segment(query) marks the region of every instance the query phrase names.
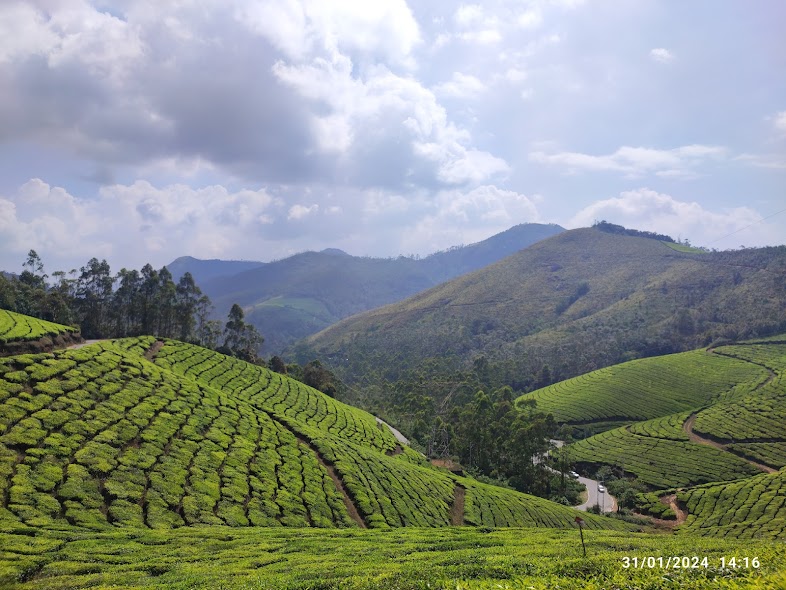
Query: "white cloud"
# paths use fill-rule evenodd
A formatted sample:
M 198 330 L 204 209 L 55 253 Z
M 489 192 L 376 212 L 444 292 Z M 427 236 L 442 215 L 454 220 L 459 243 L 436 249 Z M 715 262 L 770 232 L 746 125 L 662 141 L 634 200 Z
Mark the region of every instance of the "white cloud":
M 786 134 L 786 111 L 782 111 L 775 114 L 773 120 L 773 124 L 776 130 L 782 133 Z
M 198 257 L 244 257 L 243 253 L 262 242 L 262 229 L 270 224 L 281 202 L 263 190 L 240 190 L 232 192 L 221 186 L 212 186 L 196 189 L 183 185 L 155 186 L 141 180 L 129 185 L 114 185 L 102 187 L 96 198 L 85 198 L 72 195 L 60 187 L 53 187 L 39 179 L 32 179 L 19 188 L 14 194 L 0 197 L 0 231 L 4 260 L 19 259 L 31 248 L 36 249 L 50 268 L 59 266 L 62 260 L 72 265 L 74 260 L 85 262 L 92 256 L 121 260 L 121 264 L 139 267 L 149 261 L 158 265 L 168 262 L 175 256 L 188 253 Z M 177 244 L 178 254 L 173 254 L 167 247 L 173 243 Z
M 74 64 L 87 68 L 90 72 L 107 79 L 116 78 L 124 74 L 129 66 L 143 57 L 145 46 L 140 36 L 140 30 L 123 20 L 104 12 L 97 11 L 87 2 L 80 0 L 65 0 L 53 9 L 37 8 L 26 3 L 11 0 L 0 7 L 0 62 L 21 61 L 34 56 L 45 57 L 48 66 L 54 69 Z
M 454 14 L 454 21 L 457 27 L 456 38 L 469 42 L 481 44 L 491 44 L 500 42 L 502 39 L 502 34 L 501 30 L 503 26 L 500 20 L 496 15 L 487 13 L 481 5 L 477 4 L 471 5 L 461 5 Z
M 539 27 L 543 22 L 543 15 L 539 7 L 535 6 L 528 9 L 520 14 L 517 19 L 516 22 L 519 27 L 526 29 L 533 29 Z
M 486 86 L 476 77 L 458 72 L 454 72 L 450 80 L 437 85 L 434 89 L 436 93 L 442 95 L 454 98 L 472 98 L 477 96 L 486 90 Z
M 622 172 L 631 176 L 638 176 L 649 173 L 673 177 L 695 177 L 694 168 L 709 160 L 716 160 L 724 158 L 728 152 L 725 148 L 718 146 L 690 145 L 667 150 L 638 147 L 623 146 L 611 154 L 598 156 L 575 152 L 559 152 L 551 154 L 540 151 L 530 152 L 529 156 L 531 161 L 562 167 L 566 172 L 571 174 L 581 170 Z
M 319 204 L 313 204 L 309 206 L 305 206 L 300 204 L 296 204 L 289 208 L 287 219 L 292 220 L 297 220 L 302 219 L 312 214 L 312 213 L 316 213 L 319 209 Z
M 649 52 L 650 58 L 659 63 L 668 63 L 672 62 L 675 58 L 674 54 L 667 49 L 663 48 L 654 48 Z
M 501 189 L 493 185 L 483 185 L 467 191 L 461 190 L 442 191 L 436 195 L 433 206 L 436 210 L 424 216 L 405 231 L 396 233 L 400 236 L 402 252 L 431 252 L 460 244 L 467 244 L 477 242 L 520 223 L 539 222 L 540 216 L 535 202 L 538 197 L 531 197 L 512 191 Z
M 398 64 L 409 64 L 411 51 L 421 40 L 419 27 L 405 0 L 380 0 L 372 2 L 357 2 L 353 0 L 334 0 L 327 2 L 320 0 L 269 0 L 251 3 L 241 0 L 235 0 L 235 17 L 243 24 L 269 40 L 291 60 L 301 61 L 312 55 L 337 52 L 356 52 L 363 55 L 375 55 Z
M 743 162 L 755 167 L 779 170 L 786 170 L 786 155 L 772 154 L 747 154 L 743 153 L 736 157 L 735 160 Z
M 527 72 L 519 68 L 515 68 L 511 67 L 506 70 L 504 77 L 508 82 L 517 83 L 526 80 L 528 76 Z
M 744 245 L 751 246 L 777 243 L 782 232 L 773 224 L 759 223 L 763 216 L 748 206 L 730 208 L 719 211 L 710 210 L 696 202 L 681 201 L 669 195 L 656 192 L 647 188 L 640 189 L 623 192 L 617 197 L 597 201 L 581 210 L 566 223 L 567 227 L 582 227 L 591 225 L 595 220 L 604 220 L 637 229 L 667 234 L 676 239 L 688 239 L 695 245 L 704 245 L 721 249 Z

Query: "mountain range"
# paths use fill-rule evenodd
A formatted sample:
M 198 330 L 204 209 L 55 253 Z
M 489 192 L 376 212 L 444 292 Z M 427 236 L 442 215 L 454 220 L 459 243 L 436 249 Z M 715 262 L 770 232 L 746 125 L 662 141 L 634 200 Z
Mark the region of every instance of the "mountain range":
M 270 263 L 239 261 L 200 260 L 189 257 L 178 258 L 167 266 L 176 280 L 186 272 L 190 272 L 202 290 L 214 302 L 216 318 L 224 319 L 233 303 L 243 306 L 246 321 L 254 325 L 266 339 L 261 352 L 267 355 L 277 354 L 297 340 L 317 332 L 348 316 L 401 300 L 445 281 L 486 266 L 536 242 L 564 231 L 561 226 L 549 224 L 521 224 L 475 244 L 455 247 L 423 257 L 376 258 L 352 256 L 338 249 L 327 249 L 320 252 L 305 252 Z
M 719 341 L 766 335 L 786 330 L 786 246 L 723 252 L 707 252 L 656 239 L 608 233 L 597 228 L 583 228 L 559 233 L 484 268 L 431 288 L 405 300 L 347 318 L 311 337 L 295 352 L 302 358 L 325 358 L 342 377 L 357 383 L 364 379 L 391 381 L 433 359 L 447 360 L 456 368 L 467 367 L 480 356 L 494 362 L 502 383 L 523 391 L 533 385 L 532 377 L 542 375 L 539 386 L 631 359 L 692 349 Z

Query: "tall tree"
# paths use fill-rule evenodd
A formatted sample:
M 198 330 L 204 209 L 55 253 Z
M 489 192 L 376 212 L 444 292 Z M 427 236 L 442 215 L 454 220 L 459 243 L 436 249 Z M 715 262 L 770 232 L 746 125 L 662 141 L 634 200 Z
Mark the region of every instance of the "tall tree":
M 140 291 L 141 323 L 141 331 L 145 334 L 156 334 L 159 319 L 158 300 L 159 283 L 157 271 L 148 263 L 141 270 L 141 277 L 142 281 Z
M 234 304 L 230 310 L 224 332 L 224 341 L 223 348 L 230 354 L 248 362 L 259 363 L 258 351 L 264 340 L 253 325 L 244 323 L 244 312 L 238 304 Z
M 183 341 L 191 341 L 197 339 L 196 331 L 197 315 L 201 299 L 203 295 L 190 272 L 186 272 L 179 280 L 176 289 L 176 323 L 178 330 L 176 337 Z
M 80 269 L 81 273 L 78 279 L 77 295 L 80 311 L 82 335 L 88 338 L 100 338 L 108 336 L 111 332 L 108 320 L 108 311 L 111 300 L 114 279 L 111 275 L 109 264 L 105 260 L 99 261 L 93 257 L 86 265 Z
M 117 274 L 118 287 L 112 297 L 112 319 L 114 334 L 122 337 L 142 334 L 142 319 L 141 296 L 142 278 L 137 270 L 128 270 L 124 268 Z

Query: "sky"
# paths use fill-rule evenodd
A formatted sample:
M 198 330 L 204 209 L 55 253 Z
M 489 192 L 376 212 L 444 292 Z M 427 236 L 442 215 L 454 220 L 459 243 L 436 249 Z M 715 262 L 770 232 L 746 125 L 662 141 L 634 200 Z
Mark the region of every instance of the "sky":
M 335 247 L 356 255 L 387 256 L 425 254 L 456 245 L 474 243 L 522 222 L 555 223 L 571 229 L 602 220 L 661 233 L 705 247 L 721 249 L 786 244 L 786 51 L 786 3 L 776 0 L 495 0 L 472 2 L 381 0 L 1 0 L 0 5 L 0 269 L 19 272 L 29 250 L 35 248 L 48 271 L 77 269 L 93 257 L 107 260 L 114 271 L 151 264 L 158 268 L 180 256 L 269 261 L 303 251 Z

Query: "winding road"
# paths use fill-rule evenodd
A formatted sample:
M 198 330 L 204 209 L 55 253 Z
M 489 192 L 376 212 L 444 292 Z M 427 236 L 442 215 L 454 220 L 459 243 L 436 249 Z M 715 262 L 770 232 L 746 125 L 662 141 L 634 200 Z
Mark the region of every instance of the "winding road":
M 577 481 L 584 484 L 587 490 L 587 499 L 584 503 L 573 507 L 579 510 L 585 511 L 596 505 L 600 506 L 603 513 L 618 512 L 618 504 L 616 498 L 607 492 L 603 493 L 598 491 L 598 486 L 601 485 L 599 481 L 580 476 Z M 551 441 L 558 449 L 564 445 L 564 441 L 556 440 L 552 439 Z

